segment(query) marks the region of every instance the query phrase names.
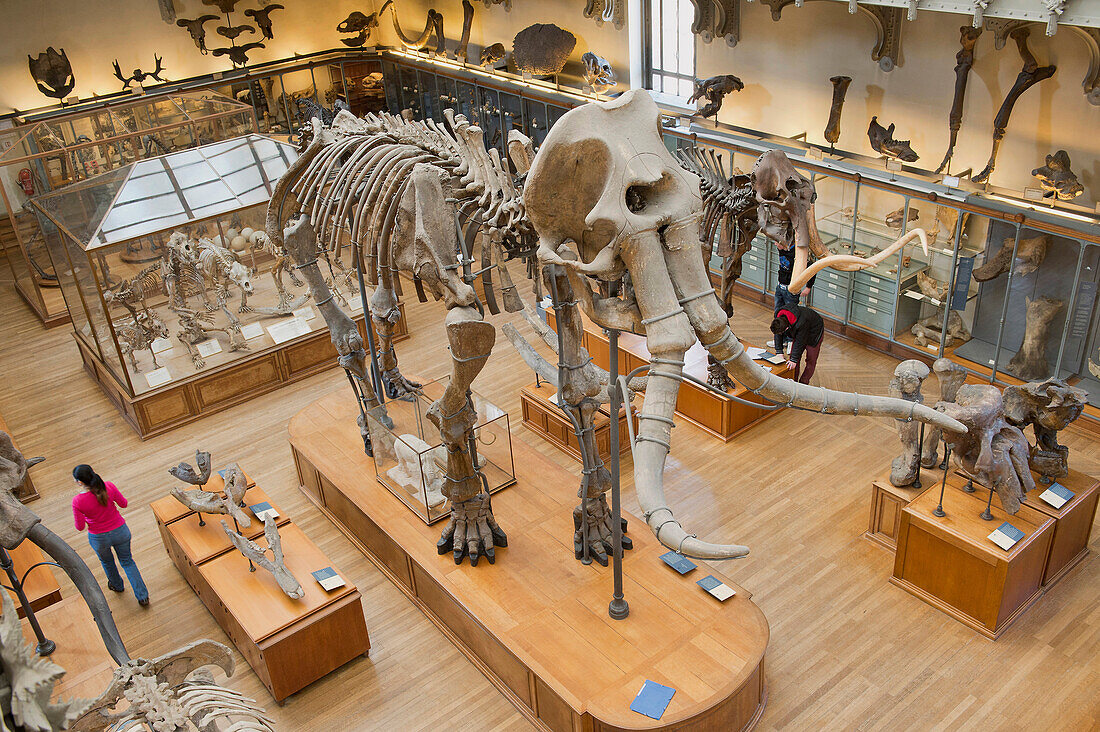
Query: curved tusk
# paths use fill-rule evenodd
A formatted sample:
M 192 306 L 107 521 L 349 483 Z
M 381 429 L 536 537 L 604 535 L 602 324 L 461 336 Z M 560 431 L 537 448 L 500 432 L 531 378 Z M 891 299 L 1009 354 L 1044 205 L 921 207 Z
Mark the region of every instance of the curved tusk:
M 830 267 L 846 271 L 853 271 L 874 266 L 880 263 L 896 252 L 915 238 L 919 239 L 925 256 L 929 254 L 927 233 L 921 228 L 915 228 L 907 233 L 872 257 L 863 258 L 852 255 L 835 255 L 823 258 L 793 276 L 788 288 L 791 293 L 799 293 L 807 284 L 812 277 L 822 270 Z

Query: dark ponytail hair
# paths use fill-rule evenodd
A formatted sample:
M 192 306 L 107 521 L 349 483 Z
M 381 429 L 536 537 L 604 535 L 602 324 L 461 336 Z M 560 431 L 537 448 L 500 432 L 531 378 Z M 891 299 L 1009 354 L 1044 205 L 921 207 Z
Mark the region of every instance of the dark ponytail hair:
M 87 464 L 83 464 L 76 466 L 73 470 L 73 477 L 88 488 L 95 496 L 99 503 L 104 506 L 108 505 L 108 498 L 106 486 L 101 477 Z

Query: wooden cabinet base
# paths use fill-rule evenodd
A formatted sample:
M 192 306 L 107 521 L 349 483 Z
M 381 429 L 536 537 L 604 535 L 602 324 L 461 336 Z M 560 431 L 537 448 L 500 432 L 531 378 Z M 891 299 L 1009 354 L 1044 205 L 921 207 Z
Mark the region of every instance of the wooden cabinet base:
M 1054 519 L 1026 505 L 1014 516 L 1009 516 L 994 502 L 990 522 L 979 517 L 986 507 L 986 491 L 971 494 L 948 487 L 943 496 L 944 518 L 933 515 L 939 499 L 939 490 L 926 490 L 902 510 L 892 582 L 989 638 L 996 639 L 1041 596 L 1044 570 L 1054 532 Z M 987 536 L 1006 520 L 1026 535 L 1007 552 L 992 542 Z
M 301 599 L 290 599 L 278 586 L 271 574 L 263 570 L 249 571 L 248 560 L 230 546 L 220 524 L 221 516 L 209 516 L 201 523 L 193 512 L 185 512 L 181 517 L 170 496 L 153 503 L 153 509 L 166 550 L 179 571 L 278 703 L 357 657 L 368 653 L 370 645 L 359 591 L 349 583 L 328 593 L 315 582 L 310 572 L 332 565 L 322 552 L 284 515 L 278 521 L 287 567 L 300 582 L 305 594 Z M 262 528 L 257 520 L 242 532 L 263 546 Z M 253 487 L 246 494 L 246 504 L 269 501 L 259 488 Z
M 363 453 L 354 400 L 332 393 L 301 411 L 289 424 L 290 441 L 303 491 L 441 631 L 537 729 L 558 732 L 629 730 L 743 730 L 756 723 L 766 699 L 763 660 L 769 637 L 768 623 L 748 592 L 708 566 L 682 577 L 659 561 L 664 551 L 643 521 L 628 516 L 634 547 L 624 561 L 624 587 L 631 614 L 621 622 L 609 619 L 607 610 L 612 590 L 611 568 L 583 565 L 573 558 L 571 514 L 577 480 L 520 439 L 513 440 L 517 485 L 494 496 L 492 509 L 509 538 L 508 548 L 497 548 L 495 564 L 455 565 L 450 555 L 437 555 L 438 530 L 410 517 L 409 509 L 375 480 L 373 461 Z M 647 678 L 677 689 L 661 721 L 629 711 L 631 702 Z M 694 584 L 709 572 L 736 590 L 737 595 L 721 604 Z
M 522 421 L 524 425 L 549 442 L 570 455 L 578 461 L 582 460 L 573 426 L 561 409 L 549 401 L 555 390 L 552 385 L 542 381 L 540 385 L 532 384 L 521 390 Z M 594 419 L 597 450 L 601 459 L 609 460 L 611 451 L 611 423 L 608 415 L 602 409 Z M 619 419 L 619 433 L 620 453 L 628 452 L 629 446 L 626 411 L 621 408 Z
M 39 498 L 40 496 L 35 487 L 31 478 L 30 471 L 28 471 L 24 480 L 14 491 L 14 495 L 24 504 Z M 0 415 L 0 431 L 6 432 L 12 439 L 14 445 L 18 450 L 18 446 L 14 435 Z M 28 458 L 32 456 L 28 455 L 24 456 Z
M 865 537 L 891 551 L 895 550 L 902 517 L 902 509 L 929 487 L 937 487 L 932 485 L 932 478 L 943 473 L 922 470 L 922 488 L 892 486 L 887 475 L 872 482 L 869 524 Z
M 132 396 L 82 339 L 74 334 L 85 368 L 142 439 L 150 438 L 215 412 L 225 409 L 337 365 L 337 357 L 328 329 L 321 327 L 304 336 L 253 353 L 240 359 L 196 373 L 137 396 Z M 398 341 L 408 337 L 403 303 L 399 303 L 401 315 L 393 340 Z M 366 342 L 362 316 L 355 318 L 361 334 Z

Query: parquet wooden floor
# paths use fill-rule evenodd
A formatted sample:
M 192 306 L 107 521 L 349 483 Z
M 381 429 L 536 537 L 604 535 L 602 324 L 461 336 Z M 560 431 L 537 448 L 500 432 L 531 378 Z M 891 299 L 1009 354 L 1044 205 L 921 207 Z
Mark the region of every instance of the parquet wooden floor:
M 749 590 L 770 621 L 772 634 L 766 665 L 770 697 L 758 729 L 1086 729 L 1100 726 L 1100 560 L 1100 532 L 1093 532 L 1092 554 L 994 644 L 889 583 L 893 555 L 865 539 L 871 479 L 885 470 L 898 449 L 893 424 L 884 420 L 826 416 L 787 410 L 724 445 L 686 422 L 677 428 L 666 472 L 667 495 L 687 529 L 712 540 L 747 543 L 753 554 L 721 568 Z M 239 654 L 237 674 L 225 683 L 260 700 L 284 730 L 518 730 L 530 727 L 482 676 L 299 492 L 285 432 L 288 418 L 322 394 L 348 388 L 342 372 L 332 370 L 145 442 L 140 441 L 82 369 L 69 327 L 45 331 L 5 279 L 0 284 L 0 409 L 26 454 L 48 456 L 33 474 L 43 498 L 30 505 L 50 526 L 73 545 L 101 578 L 103 573 L 85 539 L 73 529 L 69 504 L 73 491 L 71 466 L 86 461 L 119 486 L 132 502 L 124 513 L 133 531 L 135 556 L 151 590 L 152 607 L 142 611 L 130 594 L 108 597 L 132 655 L 155 656 L 197 638 L 227 639 L 172 566 L 158 537 L 149 503 L 165 494 L 173 480 L 165 470 L 200 447 L 212 451 L 216 467 L 237 460 L 362 591 L 372 649 L 369 658 L 353 662 L 277 707 Z M 475 388 L 512 414 L 513 438 L 526 441 L 579 476 L 576 463 L 520 426 L 520 388 L 534 379 L 501 334 L 494 354 Z M 814 383 L 884 394 L 896 360 L 827 335 Z M 405 372 L 432 379 L 448 373 L 440 305 L 407 302 L 411 339 L 397 347 Z M 1100 450 L 1089 435 L 1071 430 L 1063 435 L 1076 469 L 1100 475 Z M 766 310 L 741 302 L 734 331 L 752 341 L 768 340 Z M 636 513 L 628 456 L 624 460 L 624 507 Z M 926 397 L 933 402 L 937 385 L 930 383 Z M 573 492 L 575 485 L 545 487 Z M 65 579 L 62 593 L 76 593 Z

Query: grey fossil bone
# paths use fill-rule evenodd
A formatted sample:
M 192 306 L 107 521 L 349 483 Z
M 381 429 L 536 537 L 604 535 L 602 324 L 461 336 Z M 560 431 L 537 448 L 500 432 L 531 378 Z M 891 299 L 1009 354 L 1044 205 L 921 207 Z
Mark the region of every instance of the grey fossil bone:
M 899 487 L 912 485 L 917 477 L 921 458 L 920 423 L 905 419 L 897 419 L 896 424 L 899 439 L 902 446 L 902 453 L 892 461 L 889 479 L 892 484 Z M 921 390 L 922 383 L 930 374 L 929 366 L 913 358 L 900 363 L 895 369 L 893 378 L 890 383 L 889 392 L 890 396 L 917 404 L 923 404 L 924 400 Z
M 1013 273 L 1018 276 L 1026 276 L 1035 272 L 1045 259 L 1051 242 L 1050 236 L 1045 234 L 1025 239 L 1021 238 L 1017 247 L 1014 238 L 1005 238 L 997 252 L 990 256 L 987 262 L 973 271 L 973 278 L 980 282 L 989 281 L 1008 271 L 1012 264 L 1014 247 L 1015 247 L 1017 264 Z
M 251 526 L 251 520 L 241 508 L 247 488 L 247 478 L 236 463 L 232 463 L 224 471 L 224 490 L 219 493 L 200 489 L 184 491 L 174 486 L 169 493 L 183 505 L 201 514 L 229 515 L 241 526 L 247 528 Z M 169 473 L 181 480 L 192 485 L 203 485 L 210 479 L 210 453 L 196 451 L 196 458 L 201 470 L 197 472 L 189 465 L 181 462 L 178 466 L 169 469 Z
M 939 173 L 946 169 L 953 157 L 958 134 L 961 127 L 965 93 L 969 75 L 974 61 L 974 50 L 976 43 L 982 32 L 982 27 L 962 26 L 960 30 L 960 41 L 961 47 L 956 56 L 955 74 L 956 78 L 952 105 L 949 115 L 949 144 L 943 160 L 935 172 Z
M 1000 147 L 1006 132 L 1013 108 L 1016 102 L 1028 89 L 1044 80 L 1053 76 L 1057 68 L 1054 64 L 1040 67 L 1027 45 L 1030 29 L 1027 25 L 1014 29 L 1009 35 L 1017 44 L 1018 50 L 1023 61 L 1023 67 L 1006 96 L 994 119 L 993 141 L 990 157 L 985 168 L 971 179 L 977 183 L 987 182 L 994 170 Z
M 600 94 L 605 92 L 617 84 L 616 76 L 609 61 L 589 51 L 582 55 L 582 62 L 584 66 L 584 76 L 585 80 L 595 93 Z
M 898 140 L 893 137 L 895 124 L 891 123 L 887 129 L 877 122 L 877 116 L 873 116 L 868 126 L 868 136 L 872 149 L 887 157 L 896 159 L 906 162 L 914 162 L 920 158 L 912 149 L 909 140 Z
M 889 213 L 885 216 L 884 222 L 889 228 L 896 229 L 901 229 L 908 222 L 915 221 L 919 218 L 920 212 L 917 207 L 910 205 L 908 211 L 907 216 L 904 206 Z
M 940 403 L 954 402 L 960 389 L 965 382 L 968 375 L 967 369 L 959 364 L 946 357 L 942 357 L 933 362 L 933 371 L 936 375 L 939 383 L 940 395 Z M 925 438 L 922 450 L 921 466 L 925 468 L 935 467 L 939 463 L 938 450 L 942 437 L 942 431 L 938 426 L 930 425 L 926 430 Z
M 1033 299 L 1026 297 L 1026 311 L 1024 337 L 1019 349 L 1006 366 L 1006 371 L 1022 379 L 1033 381 L 1046 379 L 1050 374 L 1050 366 L 1047 359 L 1047 341 L 1055 318 L 1065 307 L 1066 301 L 1045 296 Z
M 36 58 L 28 54 L 28 65 L 31 76 L 40 92 L 49 97 L 63 99 L 74 89 L 76 81 L 73 69 L 63 47 L 59 52 L 50 45 L 45 52 L 39 53 Z
M 1006 386 L 1003 392 L 1003 400 L 1006 419 L 1022 430 L 1031 425 L 1036 439 L 1029 453 L 1031 469 L 1048 479 L 1058 478 L 1069 474 L 1068 447 L 1058 443 L 1057 434 L 1080 416 L 1088 399 L 1088 392 L 1071 386 L 1064 381 L 1053 377 L 1040 382 Z
M 721 108 L 727 94 L 743 90 L 744 84 L 738 77 L 728 74 L 711 76 L 707 79 L 694 81 L 693 95 L 688 99 L 688 105 L 698 100 L 706 100 L 703 106 L 696 112 L 703 117 L 716 117 Z
M 1032 169 L 1032 175 L 1038 178 L 1045 197 L 1061 200 L 1071 200 L 1080 196 L 1085 189 L 1071 169 L 1071 163 L 1068 153 L 1064 150 L 1058 150 L 1055 154 L 1045 156 L 1045 165 Z
M 464 62 L 469 61 L 469 43 L 474 11 L 473 6 L 469 0 L 462 0 L 463 12 L 463 24 L 460 39 L 457 47 L 455 51 L 455 58 Z
M 224 532 L 237 550 L 255 565 L 266 570 L 272 574 L 280 588 L 285 594 L 293 599 L 301 599 L 305 593 L 299 582 L 286 567 L 279 532 L 275 520 L 269 514 L 265 514 L 264 522 L 264 534 L 267 546 L 263 547 L 236 532 L 228 526 L 224 520 L 220 522 Z M 266 554 L 271 551 L 271 558 Z
M 833 92 L 829 118 L 824 133 L 824 137 L 832 146 L 839 140 L 841 115 L 847 91 L 852 80 L 851 77 L 838 75 L 830 78 L 833 88 Z
M 481 66 L 485 66 L 496 63 L 505 57 L 507 51 L 503 43 L 497 42 L 483 48 L 480 54 L 479 63 Z
M 552 23 L 548 24 L 538 23 L 527 27 L 517 33 L 513 41 L 513 60 L 520 71 L 536 75 L 551 75 L 559 73 L 564 67 L 576 44 L 576 36 Z

